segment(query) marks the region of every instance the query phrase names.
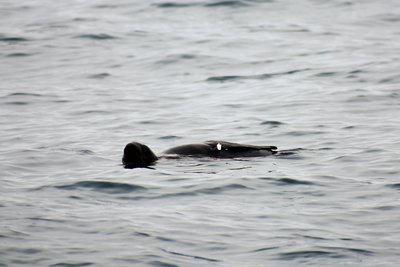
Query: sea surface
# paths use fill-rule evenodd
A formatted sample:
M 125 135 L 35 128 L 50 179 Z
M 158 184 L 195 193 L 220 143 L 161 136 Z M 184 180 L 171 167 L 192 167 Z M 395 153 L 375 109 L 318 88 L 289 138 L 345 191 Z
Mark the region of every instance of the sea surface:
M 124 0 L 106 1 L 0 0 L 0 266 L 149 266 L 153 267 L 232 266 L 246 267 L 265 266 L 399 266 L 400 256 L 400 2 L 396 0 L 298 0 L 185 0 Z M 296 154 L 278 157 L 221 159 L 163 159 L 151 168 L 124 169 L 121 163 L 123 148 L 128 142 L 137 141 L 148 145 L 158 154 L 172 146 L 215 139 L 257 145 L 274 145 L 281 149 L 296 149 Z

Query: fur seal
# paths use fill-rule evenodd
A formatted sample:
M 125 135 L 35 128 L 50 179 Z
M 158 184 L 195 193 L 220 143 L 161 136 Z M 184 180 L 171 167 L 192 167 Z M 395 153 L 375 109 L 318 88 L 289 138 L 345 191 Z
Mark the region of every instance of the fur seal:
M 162 156 L 157 157 L 149 147 L 143 144 L 136 142 L 128 143 L 125 147 L 122 162 L 125 168 L 130 168 L 147 167 L 155 163 L 159 158 L 176 156 L 177 157 L 200 157 L 223 158 L 250 157 L 263 157 L 275 154 L 277 153 L 277 146 L 260 146 L 234 143 L 223 141 L 216 141 L 212 140 L 199 144 L 191 144 L 183 145 L 171 148 L 165 151 Z

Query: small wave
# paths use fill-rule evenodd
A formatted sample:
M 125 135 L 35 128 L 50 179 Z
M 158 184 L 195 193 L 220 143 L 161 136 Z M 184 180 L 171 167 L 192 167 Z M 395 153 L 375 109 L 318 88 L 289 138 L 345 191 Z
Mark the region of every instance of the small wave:
M 228 191 L 235 190 L 253 190 L 252 188 L 239 184 L 228 184 L 228 185 L 212 187 L 210 188 L 206 188 L 196 189 L 191 191 L 187 191 L 174 193 L 165 194 L 155 197 L 158 198 L 165 198 L 183 196 L 193 196 L 206 194 L 207 195 L 212 195 L 217 194 Z
M 194 7 L 198 6 L 209 7 L 244 7 L 250 5 L 243 1 L 225 0 L 221 0 L 223 1 L 217 1 L 206 3 L 185 3 L 171 2 L 167 2 L 155 4 L 157 7 L 162 8 L 177 8 Z
M 382 21 L 392 23 L 396 23 L 400 22 L 400 16 L 399 18 L 398 14 L 392 13 L 384 13 L 386 14 L 376 16 L 377 19 Z
M 1 37 L 0 35 L 0 43 L 1 41 L 6 42 L 12 42 L 10 43 L 19 42 L 24 42 L 29 41 L 28 39 L 20 37 Z
M 309 181 L 299 180 L 291 178 L 282 178 L 277 180 L 278 184 L 293 185 L 317 185 L 314 183 Z
M 332 77 L 338 74 L 337 72 L 321 72 L 314 75 L 316 77 Z
M 71 263 L 59 262 L 61 263 L 57 263 L 49 266 L 52 267 L 80 267 L 94 265 L 94 263 L 88 262 L 75 263 Z
M 24 254 L 36 254 L 41 252 L 43 251 L 35 248 L 14 248 L 16 249 L 11 249 L 8 251 L 16 252 Z
M 67 103 L 72 101 L 66 100 L 55 100 L 52 102 L 57 103 Z
M 279 255 L 279 259 L 284 260 L 295 260 L 301 258 L 319 258 L 323 257 L 332 258 L 341 258 L 345 256 L 334 252 L 332 252 L 320 250 L 305 250 L 303 251 L 299 251 L 280 253 Z
M 304 69 L 301 69 L 288 71 L 284 72 L 274 73 L 269 73 L 253 75 L 238 75 L 218 76 L 213 76 L 206 79 L 206 81 L 211 82 L 223 82 L 239 80 L 246 80 L 250 79 L 261 80 L 268 79 L 273 77 L 280 76 L 290 75 L 309 70 L 308 68 Z
M 54 186 L 55 188 L 67 190 L 75 190 L 83 188 L 87 188 L 91 189 L 95 191 L 111 193 L 127 193 L 146 190 L 148 188 L 141 186 L 132 184 L 122 183 L 103 181 L 79 181 L 81 182 L 72 183 L 74 184 L 64 185 Z
M 220 262 L 219 260 L 215 259 L 209 258 L 198 256 L 192 255 L 181 253 L 171 251 L 164 249 L 161 250 L 167 253 L 179 256 L 192 258 L 197 260 L 201 260 L 211 262 Z
M 169 55 L 165 57 L 166 58 L 160 60 L 156 62 L 157 64 L 166 65 L 176 63 L 182 60 L 188 60 L 195 59 L 196 57 L 196 55 L 192 54 L 180 54 L 178 55 Z
M 356 74 L 365 73 L 367 72 L 361 69 L 357 69 L 353 70 L 347 73 L 352 74 Z
M 257 249 L 250 251 L 251 252 L 259 252 L 271 250 L 280 248 L 281 247 L 273 246 L 271 247 L 265 247 Z
M 7 54 L 6 57 L 25 57 L 33 55 L 28 53 L 24 53 L 20 52 L 22 53 L 15 53 Z
M 346 126 L 341 128 L 341 129 L 348 130 L 352 130 L 358 127 L 354 126 L 355 125 L 349 125 L 351 126 Z
M 400 79 L 400 76 L 398 75 L 394 75 L 396 76 L 392 76 L 390 77 L 384 78 L 378 81 L 378 83 L 382 84 L 393 83 L 398 83 Z
M 298 237 L 314 240 L 330 240 L 330 239 L 322 237 L 316 236 L 306 235 L 296 234 L 296 236 L 300 236 Z
M 351 97 L 347 100 L 346 101 L 346 102 L 351 103 L 352 103 L 369 102 L 374 99 L 372 97 L 365 94 L 358 94 L 358 95 Z
M 345 258 L 350 257 L 354 254 L 360 254 L 368 256 L 373 254 L 373 252 L 368 250 L 355 248 L 337 247 L 327 247 L 323 246 L 318 248 L 315 250 L 306 250 L 296 251 L 290 252 L 280 253 L 278 257 L 282 260 L 295 260 L 301 258 Z
M 234 190 L 253 190 L 252 188 L 239 184 L 233 183 L 235 184 L 230 184 L 222 186 L 215 187 L 202 189 L 197 190 L 193 191 L 194 193 L 205 194 L 215 194 L 227 191 Z
M 93 155 L 94 153 L 94 152 L 88 149 L 80 149 L 82 150 L 78 150 L 77 153 L 83 155 Z
M 151 266 L 160 267 L 180 267 L 177 265 L 173 264 L 160 261 L 153 261 L 149 263 Z
M 400 98 L 400 94 L 396 92 L 394 92 L 387 95 L 388 98 L 396 99 L 399 99 Z
M 308 181 L 301 180 L 290 178 L 282 178 L 278 179 L 265 177 L 264 178 L 260 178 L 258 179 L 265 180 L 269 180 L 278 185 L 317 185 L 316 183 Z
M 197 6 L 200 4 L 196 3 L 182 3 L 168 2 L 164 2 L 166 3 L 162 3 L 156 4 L 154 5 L 160 8 L 179 8 L 186 7 Z
M 12 93 L 6 96 L 6 97 L 19 96 L 30 96 L 39 97 L 43 96 L 43 95 L 35 93 L 31 93 L 19 92 L 15 92 L 17 93 Z
M 391 205 L 382 205 L 384 206 L 379 206 L 372 208 L 375 210 L 385 211 L 389 211 L 398 209 L 398 206 L 394 205 L 390 206 Z
M 243 79 L 247 79 L 251 76 L 239 76 L 232 75 L 228 76 L 215 76 L 207 78 L 206 82 L 207 81 L 212 82 L 221 82 L 237 80 Z
M 121 7 L 119 6 L 121 5 L 107 4 L 99 4 L 101 5 L 97 5 L 93 6 L 96 8 L 103 9 L 113 9 Z
M 400 190 L 400 183 L 396 183 L 392 184 L 388 184 L 385 186 L 395 189 Z
M 359 94 L 355 96 L 350 97 L 346 102 L 352 103 L 363 102 L 373 102 L 382 101 L 387 102 L 389 99 L 389 101 L 396 100 L 400 99 L 400 94 L 397 92 L 390 92 L 386 94 L 377 95 L 367 94 Z M 394 102 L 394 104 L 398 105 L 398 102 Z M 395 81 L 396 83 L 398 82 L 396 81 Z
M 30 217 L 32 218 L 27 218 L 28 220 L 39 221 L 54 222 L 63 223 L 67 222 L 64 220 L 56 219 L 52 219 L 40 217 Z
M 172 193 L 168 193 L 155 195 L 151 196 L 147 196 L 121 197 L 121 199 L 129 199 L 133 200 L 148 199 L 157 199 L 172 198 L 186 196 L 210 195 L 219 194 L 223 192 L 234 190 L 253 190 L 255 189 L 239 184 L 228 184 L 230 185 L 219 186 L 208 188 L 204 188 L 191 190 Z
M 99 73 L 97 74 L 89 75 L 88 78 L 95 79 L 103 79 L 108 77 L 112 75 L 108 73 Z
M 147 233 L 143 232 L 135 232 L 134 235 L 138 236 L 147 237 L 151 237 L 151 235 Z
M 157 139 L 164 140 L 171 140 L 176 139 L 180 139 L 183 137 L 172 135 L 165 135 L 167 136 L 162 136 Z
M 351 248 L 334 248 L 337 249 L 348 251 L 354 253 L 365 255 L 370 255 L 375 254 L 372 251 L 363 249 Z
M 108 34 L 81 34 L 83 35 L 78 35 L 73 38 L 77 38 L 88 39 L 99 40 L 103 40 L 116 39 L 118 38 Z
M 264 121 L 259 124 L 262 125 L 268 125 L 272 127 L 273 128 L 275 128 L 285 124 L 285 123 L 279 121 L 267 120 L 269 121 Z
M 137 123 L 140 123 L 138 124 L 148 125 L 153 124 L 157 124 L 157 122 L 155 121 L 148 120 L 144 120 Z
M 17 92 L 6 95 L 0 97 L 4 102 L 5 100 L 4 104 L 11 105 L 28 105 L 34 103 L 38 100 L 46 101 L 44 100 L 47 99 L 51 101 L 54 101 L 53 99 L 57 97 L 58 96 L 53 95 L 49 95 L 33 93 L 21 92 Z M 59 101 L 60 100 L 55 100 L 55 101 Z
M 19 101 L 10 101 L 12 102 L 7 102 L 4 104 L 11 105 L 26 105 L 30 104 L 29 102 Z
M 325 134 L 325 132 L 321 131 L 291 131 L 284 134 L 287 134 L 285 135 L 294 136 L 303 136 L 316 135 Z
M 105 110 L 87 110 L 83 111 L 77 112 L 74 114 L 109 114 L 109 111 Z
M 210 7 L 244 7 L 249 5 L 246 2 L 242 1 L 231 1 L 227 0 L 225 1 L 218 1 L 206 4 L 203 6 Z
M 277 151 L 277 153 L 275 155 L 276 157 L 288 159 L 303 159 L 304 157 L 296 151 L 305 150 L 301 148 L 295 148 L 297 149 L 281 150 Z

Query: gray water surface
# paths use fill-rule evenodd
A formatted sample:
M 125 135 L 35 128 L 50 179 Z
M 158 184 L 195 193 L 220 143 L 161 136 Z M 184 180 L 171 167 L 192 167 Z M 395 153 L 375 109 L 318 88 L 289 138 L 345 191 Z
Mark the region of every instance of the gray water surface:
M 0 142 L 0 266 L 376 266 L 397 266 L 400 259 L 400 136 L 400 4 L 397 0 L 333 1 L 304 0 L 182 1 L 53 1 L 45 0 L 19 1 L 3 0 L 0 4 Z M 161 160 L 153 168 L 125 169 L 121 166 L 122 151 L 126 143 L 134 140 L 147 144 L 158 153 L 176 145 L 200 142 L 215 139 L 259 145 L 275 145 L 282 149 L 301 149 L 291 156 L 258 158 Z

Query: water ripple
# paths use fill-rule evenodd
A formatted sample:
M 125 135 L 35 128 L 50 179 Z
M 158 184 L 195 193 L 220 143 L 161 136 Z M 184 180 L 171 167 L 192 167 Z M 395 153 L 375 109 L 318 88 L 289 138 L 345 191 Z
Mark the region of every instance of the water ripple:
M 392 184 L 388 184 L 385 186 L 395 189 L 400 190 L 400 183 L 396 183 Z
M 63 102 L 66 100 L 59 100 L 56 95 L 48 94 L 31 93 L 23 92 L 14 92 L 16 93 L 7 94 L 9 95 L 0 96 L 0 101 L 5 101 L 2 103 L 9 105 L 27 105 L 42 102 Z
M 73 38 L 91 39 L 96 40 L 102 40 L 117 39 L 117 37 L 107 34 L 101 33 L 99 34 L 85 34 L 77 35 Z
M 309 68 L 304 68 L 306 69 L 300 69 L 283 72 L 275 73 L 270 73 L 251 75 L 238 75 L 218 76 L 213 76 L 206 79 L 206 81 L 211 82 L 225 82 L 241 80 L 246 80 L 250 79 L 261 80 L 268 79 L 274 77 L 281 76 L 290 75 L 310 70 Z
M 230 190 L 253 190 L 252 188 L 245 186 L 241 184 L 233 183 L 234 184 L 223 185 L 225 186 L 220 186 L 209 188 L 201 189 L 193 191 L 193 193 L 197 194 L 216 194 Z
M 279 259 L 284 260 L 294 260 L 303 258 L 347 258 L 352 257 L 353 254 L 359 254 L 369 256 L 373 254 L 373 252 L 368 250 L 355 248 L 337 247 L 328 247 L 322 246 L 324 247 L 319 247 L 315 249 L 306 250 L 302 250 L 289 252 L 279 253 Z
M 34 54 L 29 53 L 25 53 L 19 52 L 20 53 L 15 53 L 7 54 L 6 57 L 25 57 L 33 55 Z
M 193 258 L 193 259 L 202 260 L 210 262 L 219 262 L 219 260 L 215 259 L 209 258 L 198 256 L 192 255 L 181 253 L 171 251 L 164 249 L 162 249 L 162 251 L 167 252 L 167 253 L 179 256 Z
M 303 251 L 299 251 L 280 253 L 279 255 L 279 259 L 284 260 L 295 260 L 299 258 L 318 258 L 322 257 L 333 258 L 342 258 L 346 256 L 339 254 L 335 252 L 332 252 L 320 250 L 305 250 Z
M 229 184 L 225 185 L 212 187 L 208 188 L 195 189 L 195 190 L 181 192 L 164 194 L 156 197 L 154 198 L 165 198 L 183 196 L 193 196 L 206 194 L 204 195 L 210 195 L 219 194 L 227 191 L 238 190 L 253 190 L 253 188 L 248 187 L 241 184 L 233 183 L 234 184 Z
M 24 42 L 29 41 L 29 39 L 21 37 L 8 37 L 0 36 L 0 42 L 9 42 L 9 43 Z
M 217 1 L 206 3 L 187 3 L 171 2 L 167 2 L 155 4 L 157 7 L 162 8 L 176 8 L 195 7 L 199 6 L 206 7 L 245 7 L 250 5 L 245 1 L 221 0 L 222 1 Z
M 203 6 L 210 7 L 244 7 L 249 5 L 246 2 L 242 1 L 232 1 L 226 0 L 224 1 L 218 1 L 211 3 L 206 4 Z
M 61 263 L 57 263 L 49 266 L 53 267 L 80 267 L 94 265 L 94 263 L 90 262 L 71 263 L 59 262 Z
M 41 97 L 44 95 L 40 94 L 34 93 L 18 92 L 13 93 L 9 94 L 6 96 L 3 97 L 21 96 L 28 96 Z
M 234 183 L 229 185 L 218 186 L 207 188 L 203 188 L 184 191 L 175 192 L 159 193 L 155 193 L 151 195 L 132 196 L 123 196 L 119 199 L 130 200 L 154 199 L 180 198 L 178 197 L 190 197 L 202 195 L 215 195 L 237 190 L 255 190 L 252 188 L 240 184 Z
M 89 75 L 88 78 L 95 79 L 103 79 L 108 77 L 112 75 L 108 73 L 99 73 L 97 74 Z
M 271 250 L 277 249 L 281 248 L 277 246 L 268 247 L 270 246 L 266 247 L 265 247 L 257 249 L 250 251 L 251 252 L 259 252 Z
M 267 180 L 271 181 L 275 184 L 284 186 L 299 185 L 320 185 L 318 184 L 313 182 L 302 180 L 291 178 L 282 178 L 278 179 L 274 178 L 265 177 L 263 178 L 258 178 L 262 180 Z
M 111 193 L 127 193 L 147 190 L 147 188 L 142 186 L 132 184 L 124 183 L 113 182 L 103 181 L 80 181 L 75 183 L 66 185 L 62 185 L 54 186 L 55 188 L 67 190 L 77 190 L 83 188 L 87 188 L 91 189 L 95 191 Z
M 271 127 L 272 128 L 276 128 L 281 126 L 285 124 L 285 123 L 279 121 L 269 120 L 268 121 L 264 121 L 259 124 L 262 125 L 267 125 Z
M 173 135 L 164 135 L 166 136 L 162 136 L 157 139 L 164 140 L 169 140 L 178 139 L 182 139 L 182 137 Z
M 168 263 L 161 261 L 153 261 L 149 263 L 152 265 L 150 266 L 161 267 L 179 267 L 179 266 L 174 264 Z

